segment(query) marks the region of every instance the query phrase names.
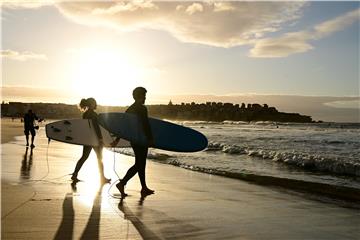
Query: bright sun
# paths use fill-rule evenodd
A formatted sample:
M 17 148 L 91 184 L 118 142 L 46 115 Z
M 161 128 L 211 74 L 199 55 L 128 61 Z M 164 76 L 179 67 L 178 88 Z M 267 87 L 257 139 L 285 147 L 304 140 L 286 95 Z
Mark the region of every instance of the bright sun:
M 104 49 L 89 49 L 80 51 L 77 57 L 75 66 L 73 66 L 72 83 L 73 90 L 79 95 L 83 97 L 93 97 L 97 100 L 99 104 L 106 105 L 127 105 L 132 102 L 131 91 L 137 86 L 142 85 L 143 81 L 143 73 L 141 68 L 131 61 L 127 56 L 116 51 Z

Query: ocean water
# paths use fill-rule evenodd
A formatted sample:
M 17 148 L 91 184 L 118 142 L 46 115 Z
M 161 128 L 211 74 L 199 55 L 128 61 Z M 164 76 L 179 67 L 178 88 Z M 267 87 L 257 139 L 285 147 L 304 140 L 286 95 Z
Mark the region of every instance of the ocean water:
M 258 122 L 254 123 L 225 121 L 221 123 L 203 122 L 175 122 L 200 131 L 208 138 L 209 144 L 206 150 L 194 153 L 179 153 L 150 149 L 148 158 L 155 161 L 209 174 L 214 174 L 234 178 L 267 181 L 274 183 L 293 183 L 293 186 L 306 183 L 315 183 L 319 186 L 333 186 L 337 188 L 347 188 L 360 190 L 360 123 L 338 123 L 300 124 L 288 123 Z M 117 149 L 118 152 L 133 156 L 132 149 Z

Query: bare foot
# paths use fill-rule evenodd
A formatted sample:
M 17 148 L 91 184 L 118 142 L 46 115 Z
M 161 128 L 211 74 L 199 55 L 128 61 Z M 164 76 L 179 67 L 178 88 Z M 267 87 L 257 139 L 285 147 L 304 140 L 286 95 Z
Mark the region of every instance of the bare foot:
M 101 178 L 101 183 L 110 183 L 111 181 L 111 179 L 104 177 Z
M 75 183 L 79 182 L 80 180 L 77 178 L 78 177 L 73 175 L 71 178 L 71 180 Z
M 122 199 L 123 198 L 129 195 L 125 193 L 124 189 L 125 185 L 120 181 L 120 182 L 116 184 L 117 189 L 118 189 L 121 194 Z
M 155 191 L 150 189 L 146 187 L 147 188 L 142 188 L 141 193 L 142 196 L 145 196 L 150 195 L 155 193 Z

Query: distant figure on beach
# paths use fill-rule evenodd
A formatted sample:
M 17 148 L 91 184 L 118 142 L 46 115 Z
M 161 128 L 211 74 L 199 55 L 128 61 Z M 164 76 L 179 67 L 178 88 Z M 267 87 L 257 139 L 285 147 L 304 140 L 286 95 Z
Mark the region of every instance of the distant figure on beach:
M 29 145 L 29 137 L 30 133 L 32 137 L 31 140 L 31 148 L 33 148 L 35 147 L 34 142 L 36 134 L 35 128 L 36 129 L 40 128 L 34 124 L 36 119 L 39 123 L 40 122 L 44 119 L 40 119 L 35 115 L 37 114 L 33 113 L 32 109 L 29 109 L 27 113 L 24 116 L 24 132 L 26 139 L 26 144 L 27 148 Z
M 84 163 L 88 158 L 93 148 L 97 156 L 98 165 L 102 183 L 110 183 L 111 179 L 106 178 L 104 174 L 104 169 L 102 161 L 103 140 L 100 128 L 98 122 L 98 116 L 95 110 L 97 106 L 96 100 L 93 98 L 89 98 L 87 99 L 82 99 L 79 105 L 80 109 L 84 112 L 82 116 L 83 119 L 91 119 L 96 133 L 100 143 L 98 147 L 87 146 L 83 146 L 83 152 L 81 157 L 78 161 L 75 168 L 71 178 L 75 182 L 81 181 L 77 177 L 79 172 L 81 168 Z
M 143 129 L 148 141 L 148 145 L 144 146 L 138 145 L 134 143 L 131 143 L 135 156 L 135 163 L 127 172 L 123 179 L 120 179 L 119 183 L 116 186 L 120 192 L 122 197 L 128 196 L 125 192 L 125 186 L 130 179 L 137 173 L 139 177 L 142 188 L 141 191 L 141 195 L 144 196 L 149 195 L 154 193 L 154 190 L 148 189 L 146 182 L 146 174 L 145 174 L 147 154 L 148 152 L 148 147 L 154 145 L 154 141 L 149 122 L 147 109 L 144 105 L 146 97 L 147 90 L 142 87 L 138 87 L 133 90 L 133 97 L 135 101 L 125 112 L 130 113 L 137 115 L 142 123 Z M 120 138 L 117 138 L 112 145 L 116 145 Z

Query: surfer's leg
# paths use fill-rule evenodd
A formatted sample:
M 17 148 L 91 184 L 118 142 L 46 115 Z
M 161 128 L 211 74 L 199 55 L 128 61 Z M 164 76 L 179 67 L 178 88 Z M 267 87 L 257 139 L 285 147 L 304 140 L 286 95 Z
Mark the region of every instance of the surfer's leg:
M 26 139 L 26 146 L 29 146 L 29 135 L 27 135 L 29 134 L 25 135 Z
M 102 154 L 103 148 L 101 147 L 94 147 L 94 150 L 97 156 L 98 165 L 99 169 L 100 176 L 101 178 L 101 182 L 106 183 L 108 183 L 112 180 L 107 178 L 106 178 L 104 174 L 104 169 L 102 159 Z
M 31 147 L 34 148 L 35 147 L 34 142 L 35 136 L 36 134 L 35 129 L 32 129 L 30 130 L 32 138 L 31 139 Z
M 83 152 L 81 158 L 79 159 L 77 163 L 71 179 L 74 180 L 78 180 L 77 177 L 78 173 L 80 170 L 82 166 L 89 156 L 90 152 L 91 152 L 92 148 L 91 146 L 84 146 L 83 148 Z
M 141 195 L 149 195 L 154 193 L 154 190 L 152 190 L 147 187 L 146 180 L 146 173 L 145 175 L 146 167 L 146 162 L 148 151 L 148 147 L 139 146 L 137 149 L 136 162 L 138 169 L 138 173 L 142 188 L 141 191 Z
M 136 158 L 136 162 L 138 169 L 138 173 L 142 188 L 147 188 L 146 183 L 145 175 L 146 161 L 148 150 L 148 148 L 146 147 L 137 147 L 136 154 L 135 152 Z
M 127 172 L 123 178 L 122 180 L 121 178 L 118 184 L 116 184 L 116 186 L 120 192 L 122 196 L 123 197 L 127 196 L 127 195 L 124 190 L 125 186 L 130 179 L 138 172 L 137 158 L 136 147 L 133 145 L 131 145 L 133 149 L 135 156 L 135 164 L 130 168 L 129 168 Z
M 136 163 L 130 168 L 129 169 L 124 177 L 121 181 L 123 185 L 126 185 L 129 180 L 136 174 L 138 170 L 136 164 Z
M 24 132 L 26 139 L 26 146 L 29 146 L 29 136 L 30 130 L 27 128 L 25 128 Z
M 130 179 L 137 173 L 137 167 L 135 163 L 127 172 L 123 179 L 118 179 L 120 180 L 119 183 L 116 184 L 116 186 L 121 194 L 122 199 L 123 198 L 127 196 L 124 189 L 125 189 L 125 186 Z
M 135 164 L 129 169 L 124 177 L 121 181 L 122 184 L 124 185 L 128 184 L 127 183 L 138 171 L 139 164 L 138 163 L 138 151 L 139 147 L 137 145 L 131 144 L 132 147 L 134 152 L 135 158 Z

